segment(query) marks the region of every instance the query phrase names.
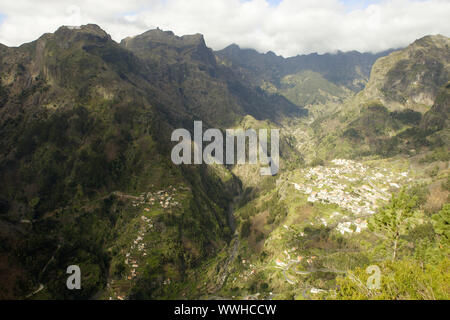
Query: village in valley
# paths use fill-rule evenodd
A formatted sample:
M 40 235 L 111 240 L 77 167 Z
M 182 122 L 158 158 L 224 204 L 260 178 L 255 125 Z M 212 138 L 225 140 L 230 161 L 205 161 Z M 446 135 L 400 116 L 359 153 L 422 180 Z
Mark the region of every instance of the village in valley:
M 242 282 L 247 282 L 257 278 L 259 273 L 268 272 L 279 277 L 280 281 L 292 286 L 301 284 L 303 279 L 317 272 L 338 274 L 347 272 L 327 263 L 327 253 L 319 251 L 306 252 L 297 246 L 293 246 L 286 240 L 293 234 L 306 240 L 307 236 L 306 228 L 328 228 L 341 237 L 353 237 L 368 230 L 368 219 L 390 200 L 393 194 L 417 177 L 407 161 L 397 160 L 376 160 L 358 161 L 335 159 L 322 166 L 308 167 L 288 172 L 278 180 L 275 192 L 282 195 L 279 201 L 284 201 L 293 205 L 287 217 L 271 234 L 265 241 L 264 246 L 268 251 L 273 253 L 272 263 L 255 260 L 240 249 L 240 258 L 234 261 L 235 266 L 227 279 L 230 285 L 235 286 Z M 122 277 L 108 279 L 106 300 L 126 300 L 128 291 L 139 277 L 150 253 L 158 245 L 152 237 L 156 237 L 160 231 L 156 217 L 161 214 L 167 214 L 180 207 L 183 192 L 189 190 L 182 187 L 176 188 L 171 186 L 164 190 L 144 193 L 137 197 L 128 198 L 128 205 L 138 211 L 129 227 L 128 236 L 120 252 L 125 268 Z M 269 299 L 277 297 L 272 292 L 268 295 L 249 291 L 245 299 Z M 298 222 L 297 216 L 302 213 L 293 208 L 304 208 L 307 206 L 314 208 L 314 213 Z M 308 295 L 315 295 L 327 292 L 319 285 L 310 285 L 304 293 Z M 168 277 L 161 279 L 161 286 L 171 285 L 175 280 Z M 232 299 L 240 297 L 231 295 Z
M 341 221 L 335 229 L 342 234 L 355 232 L 360 233 L 367 228 L 367 218 L 376 213 L 379 208 L 390 200 L 393 192 L 398 192 L 402 185 L 412 181 L 409 171 L 392 171 L 382 167 L 370 166 L 352 160 L 336 159 L 331 161 L 330 166 L 320 166 L 301 170 L 302 178 L 292 183 L 295 189 L 306 196 L 309 203 L 333 204 L 339 207 L 339 211 L 332 212 L 330 216 L 319 218 L 319 223 L 326 227 L 336 221 Z
M 337 234 L 344 237 L 350 237 L 362 233 L 368 229 L 368 219 L 373 215 L 383 206 L 389 202 L 393 194 L 400 191 L 403 186 L 411 184 L 412 180 L 416 177 L 408 162 L 401 160 L 375 160 L 362 162 L 340 159 L 335 159 L 324 165 L 296 170 L 279 179 L 277 188 L 283 199 L 288 203 L 298 203 L 293 208 L 283 224 L 266 240 L 265 247 L 275 254 L 272 264 L 273 271 L 278 270 L 280 279 L 291 285 L 299 284 L 298 277 L 307 276 L 315 272 L 340 274 L 347 271 L 327 266 L 326 257 L 319 251 L 306 253 L 296 247 L 285 247 L 290 243 L 283 240 L 289 238 L 293 233 L 306 240 L 306 232 L 302 231 L 309 227 L 318 228 L 330 228 Z M 301 214 L 297 209 L 305 206 L 315 207 L 314 214 L 295 226 L 296 217 Z M 326 291 L 312 286 L 306 291 L 311 294 L 318 294 Z

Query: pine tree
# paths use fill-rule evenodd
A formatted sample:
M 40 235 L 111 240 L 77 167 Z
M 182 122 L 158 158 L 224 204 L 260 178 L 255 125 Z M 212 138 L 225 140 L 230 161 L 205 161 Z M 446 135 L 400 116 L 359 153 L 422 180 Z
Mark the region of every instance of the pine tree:
M 405 235 L 411 228 L 413 226 L 414 218 L 419 216 L 419 212 L 416 210 L 417 206 L 417 196 L 411 197 L 403 189 L 398 196 L 393 196 L 392 201 L 369 220 L 369 228 L 371 231 L 380 233 L 385 236 L 393 250 L 392 260 L 396 260 L 399 241 L 401 235 Z
M 446 204 L 445 204 L 440 212 L 432 216 L 433 226 L 434 227 L 436 234 L 440 235 L 441 241 L 448 242 L 450 241 L 450 203 Z

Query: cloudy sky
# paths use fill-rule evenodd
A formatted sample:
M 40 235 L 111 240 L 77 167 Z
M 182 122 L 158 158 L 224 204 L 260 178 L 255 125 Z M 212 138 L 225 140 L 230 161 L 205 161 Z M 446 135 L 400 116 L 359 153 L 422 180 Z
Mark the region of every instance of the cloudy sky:
M 261 52 L 272 51 L 285 57 L 314 52 L 320 53 L 352 50 L 378 52 L 390 48 L 397 48 L 407 45 L 416 39 L 429 34 L 442 34 L 450 37 L 450 0 L 237 0 L 57 0 L 2 0 L 0 4 L 0 43 L 13 46 L 34 40 L 44 33 L 53 32 L 61 25 L 77 25 L 91 23 L 97 23 L 117 41 L 125 37 L 139 34 L 150 29 L 158 27 L 164 30 L 171 30 L 178 35 L 198 33 L 204 34 L 207 45 L 215 49 L 221 49 L 234 42 L 244 48 L 253 48 Z

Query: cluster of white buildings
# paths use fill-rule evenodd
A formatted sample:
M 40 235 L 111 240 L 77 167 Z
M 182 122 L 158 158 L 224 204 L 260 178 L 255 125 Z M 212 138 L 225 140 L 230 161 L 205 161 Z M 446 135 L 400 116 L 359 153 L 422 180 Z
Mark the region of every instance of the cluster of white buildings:
M 317 202 L 335 204 L 344 209 L 356 215 L 370 215 L 375 213 L 380 201 L 383 202 L 389 201 L 391 197 L 390 189 L 396 189 L 400 188 L 400 184 L 408 177 L 408 173 L 404 172 L 399 174 L 389 173 L 385 170 L 369 168 L 360 163 L 349 160 L 337 159 L 332 161 L 335 167 L 324 167 L 322 166 L 311 168 L 305 172 L 305 179 L 303 184 L 294 183 L 295 189 L 307 195 L 307 200 L 313 203 Z
M 164 209 L 169 209 L 167 208 L 178 206 L 179 204 L 175 199 L 175 197 L 177 190 L 174 186 L 169 186 L 168 190 L 161 190 L 153 193 L 151 192 L 141 194 L 136 200 L 134 200 L 132 205 L 135 207 L 138 207 L 146 205 L 155 206 L 153 205 L 158 204 Z M 148 212 L 151 210 L 148 208 L 144 210 Z
M 343 222 L 339 223 L 336 229 L 339 232 L 343 235 L 347 233 L 351 234 L 354 233 L 360 233 L 369 227 L 368 226 L 367 220 L 357 219 L 355 221 L 351 221 Z
M 364 217 L 375 214 L 380 205 L 390 200 L 391 196 L 391 192 L 399 189 L 402 183 L 408 180 L 408 172 L 394 173 L 382 168 L 371 168 L 366 166 L 361 163 L 350 160 L 341 159 L 337 159 L 332 161 L 333 166 L 327 167 L 320 166 L 304 170 L 304 179 L 303 183 L 294 183 L 294 188 L 307 196 L 307 201 L 312 203 L 319 202 L 325 204 L 336 204 L 341 208 L 357 217 Z M 341 234 L 350 233 L 359 233 L 363 230 L 367 229 L 367 221 L 359 219 L 352 222 L 345 222 L 339 223 L 337 229 Z M 320 222 L 322 225 L 326 226 L 330 223 L 323 217 Z

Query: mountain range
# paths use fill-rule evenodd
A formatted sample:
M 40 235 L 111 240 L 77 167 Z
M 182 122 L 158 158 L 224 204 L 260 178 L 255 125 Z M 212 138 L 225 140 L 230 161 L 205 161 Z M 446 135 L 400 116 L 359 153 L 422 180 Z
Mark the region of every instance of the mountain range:
M 284 58 L 271 52 L 263 54 L 233 45 L 217 52 L 208 48 L 201 34 L 178 37 L 172 32 L 155 29 L 117 43 L 97 25 L 89 24 L 78 28 L 62 27 L 20 47 L 0 47 L 0 299 L 23 298 L 52 299 L 190 299 L 226 297 L 270 298 L 273 291 L 281 298 L 294 298 L 303 290 L 292 288 L 286 277 L 287 263 L 277 261 L 276 256 L 292 243 L 297 243 L 288 256 L 318 256 L 334 249 L 361 251 L 365 244 L 378 241 L 365 233 L 361 239 L 337 239 L 327 223 L 322 229 L 313 229 L 309 224 L 318 219 L 328 219 L 333 210 L 345 214 L 338 206 L 317 205 L 295 198 L 292 179 L 305 176 L 303 170 L 321 170 L 333 165 L 338 157 L 362 163 L 373 169 L 380 164 L 391 170 L 416 165 L 423 174 L 438 167 L 431 176 L 416 178 L 425 184 L 424 189 L 439 192 L 427 196 L 421 205 L 431 218 L 448 200 L 448 171 L 450 84 L 450 39 L 440 35 L 423 37 L 406 48 L 373 54 L 353 52 L 320 55 L 315 54 Z M 256 167 L 242 166 L 174 165 L 170 159 L 172 130 L 185 128 L 192 132 L 195 120 L 201 120 L 205 128 L 280 129 L 281 175 L 261 178 Z M 82 271 L 82 291 L 68 291 L 65 286 L 66 267 L 79 264 Z M 333 288 L 336 276 L 325 273 L 301 282 L 309 286 Z M 346 267 L 353 269 L 365 265 L 375 256 L 361 255 Z M 272 272 L 274 265 L 285 269 L 281 274 Z M 323 260 L 319 269 L 333 269 Z M 298 244 L 299 234 L 305 234 L 308 239 Z

